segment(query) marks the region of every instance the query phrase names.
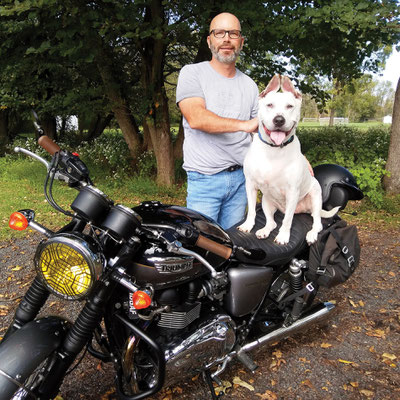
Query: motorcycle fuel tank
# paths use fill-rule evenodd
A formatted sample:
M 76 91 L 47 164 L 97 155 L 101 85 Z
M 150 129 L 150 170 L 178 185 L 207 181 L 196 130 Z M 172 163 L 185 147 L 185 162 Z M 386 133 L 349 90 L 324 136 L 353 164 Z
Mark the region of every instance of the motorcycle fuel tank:
M 135 277 L 138 283 L 151 282 L 156 289 L 164 288 L 191 280 L 208 272 L 206 268 L 193 257 L 174 254 L 169 252 L 160 242 L 154 241 L 145 243 L 139 253 L 128 267 L 129 272 Z M 205 237 L 227 246 L 232 246 L 232 242 L 226 232 L 214 221 L 199 213 L 184 207 L 165 205 L 157 201 L 147 201 L 132 209 L 142 218 L 142 227 L 161 233 L 178 226 L 192 226 Z M 226 260 L 214 254 L 195 246 L 183 245 L 204 257 L 214 268 L 219 269 Z

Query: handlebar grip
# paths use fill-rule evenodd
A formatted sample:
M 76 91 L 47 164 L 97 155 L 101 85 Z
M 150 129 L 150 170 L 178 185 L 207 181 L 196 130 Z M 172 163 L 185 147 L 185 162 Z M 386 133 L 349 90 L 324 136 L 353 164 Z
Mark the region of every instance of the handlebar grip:
M 195 244 L 197 246 L 201 248 L 209 251 L 223 258 L 228 259 L 229 259 L 232 253 L 232 249 L 207 238 L 201 235 L 200 234 Z
M 38 144 L 49 153 L 52 155 L 53 155 L 61 150 L 59 146 L 51 139 L 48 136 L 44 135 L 38 139 Z

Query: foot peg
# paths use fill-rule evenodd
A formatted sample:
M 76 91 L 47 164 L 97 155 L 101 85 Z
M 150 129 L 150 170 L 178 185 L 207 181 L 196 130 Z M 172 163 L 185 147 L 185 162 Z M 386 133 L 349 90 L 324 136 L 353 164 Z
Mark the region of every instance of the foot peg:
M 243 351 L 239 351 L 236 356 L 239 361 L 252 372 L 256 372 L 255 371 L 258 367 L 258 366 L 247 353 Z

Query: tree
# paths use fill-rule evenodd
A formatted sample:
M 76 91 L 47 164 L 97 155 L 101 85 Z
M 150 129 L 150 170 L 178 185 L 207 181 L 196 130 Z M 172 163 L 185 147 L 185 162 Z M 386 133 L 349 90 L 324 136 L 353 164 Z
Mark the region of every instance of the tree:
M 52 126 L 53 116 L 86 113 L 95 110 L 94 115 L 112 113 L 117 120 L 134 160 L 150 141 L 157 160 L 159 183 L 169 184 L 173 182 L 172 144 L 169 119 L 170 113 L 165 84 L 185 64 L 206 59 L 210 55 L 206 40 L 210 19 L 220 11 L 232 11 L 241 21 L 246 43 L 240 62 L 240 68 L 251 74 L 261 87 L 277 72 L 288 74 L 297 81 L 302 92 L 322 99 L 326 96 L 320 86 L 320 77 L 336 78 L 341 85 L 364 70 L 378 68 L 381 57 L 373 57 L 382 48 L 399 40 L 399 33 L 396 29 L 399 13 L 396 0 L 360 2 L 353 0 L 284 1 L 236 0 L 215 2 L 215 0 L 167 2 L 160 0 L 117 1 L 99 0 L 84 2 L 77 0 L 32 0 L 26 1 L 2 0 L 0 8 L 0 70 L 11 76 L 0 95 L 0 105 L 10 107 L 34 105 L 40 109 L 41 116 Z M 143 135 L 138 129 L 143 124 Z M 177 139 L 176 147 L 182 142 Z
M 395 99 L 394 103 L 392 120 L 391 133 L 391 138 L 389 148 L 388 161 L 387 159 L 386 169 L 390 172 L 390 176 L 385 176 L 384 181 L 384 187 L 387 192 L 393 194 L 400 194 L 400 78 L 399 78 L 395 94 Z

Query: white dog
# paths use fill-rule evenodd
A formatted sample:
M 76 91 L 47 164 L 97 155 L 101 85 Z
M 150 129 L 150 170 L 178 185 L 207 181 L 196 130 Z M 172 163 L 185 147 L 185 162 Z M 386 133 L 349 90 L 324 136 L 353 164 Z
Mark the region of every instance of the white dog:
M 248 203 L 248 214 L 245 222 L 237 228 L 244 232 L 250 232 L 254 225 L 256 213 L 256 202 L 258 190 L 262 192 L 262 208 L 266 218 L 266 225 L 255 233 L 259 239 L 267 238 L 277 225 L 273 218 L 277 209 L 285 214 L 281 227 L 275 241 L 280 244 L 288 244 L 290 237 L 290 231 L 294 213 L 311 213 L 313 220 L 312 229 L 306 234 L 306 239 L 309 244 L 313 243 L 317 240 L 318 232 L 322 230 L 321 216 L 328 217 L 332 216 L 338 211 L 339 207 L 327 212 L 322 210 L 322 201 L 321 188 L 317 180 L 311 175 L 308 162 L 301 152 L 300 143 L 295 133 L 300 117 L 302 96 L 294 87 L 289 78 L 276 75 L 260 95 L 259 102 L 259 132 L 255 135 L 251 146 L 244 160 L 244 172 L 246 179 L 246 188 Z M 281 87 L 283 93 L 277 93 Z

